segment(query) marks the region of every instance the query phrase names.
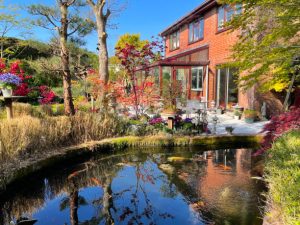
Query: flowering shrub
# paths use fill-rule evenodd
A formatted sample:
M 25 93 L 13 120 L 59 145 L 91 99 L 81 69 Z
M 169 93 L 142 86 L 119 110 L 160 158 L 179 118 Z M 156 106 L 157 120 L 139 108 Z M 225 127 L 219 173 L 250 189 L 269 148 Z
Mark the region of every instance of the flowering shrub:
M 55 96 L 54 92 L 50 90 L 50 88 L 46 86 L 42 86 L 38 87 L 34 86 L 33 82 L 32 81 L 32 76 L 25 75 L 24 69 L 23 71 L 21 67 L 21 62 L 19 61 L 12 62 L 9 67 L 6 65 L 4 60 L 0 58 L 0 82 L 3 83 L 8 83 L 9 81 L 14 82 L 7 86 L 7 87 L 11 86 L 15 88 L 14 93 L 14 95 L 19 96 L 27 96 L 35 98 L 39 96 L 43 97 L 40 101 L 41 104 L 47 104 L 53 101 Z
M 164 123 L 163 119 L 160 117 L 156 117 L 158 118 L 154 118 L 150 119 L 149 124 L 151 125 L 155 125 Z
M 13 89 L 19 85 L 21 84 L 21 79 L 17 76 L 11 73 L 5 73 L 0 75 L 0 86 L 4 88 Z
M 184 121 L 184 123 L 192 123 L 192 118 L 185 118 Z
M 273 116 L 270 121 L 270 123 L 266 124 L 262 132 L 266 132 L 262 145 L 262 148 L 255 153 L 255 155 L 259 155 L 263 153 L 268 149 L 269 149 L 274 141 L 283 134 L 289 132 L 287 131 L 293 130 L 300 129 L 300 109 L 299 107 L 297 108 L 291 108 L 291 110 L 290 111 L 277 116 Z
M 55 94 L 49 87 L 45 86 L 41 86 L 39 87 L 40 93 L 40 94 L 42 98 L 39 102 L 42 104 L 48 104 L 52 102 L 53 102 L 54 98 L 55 98 Z

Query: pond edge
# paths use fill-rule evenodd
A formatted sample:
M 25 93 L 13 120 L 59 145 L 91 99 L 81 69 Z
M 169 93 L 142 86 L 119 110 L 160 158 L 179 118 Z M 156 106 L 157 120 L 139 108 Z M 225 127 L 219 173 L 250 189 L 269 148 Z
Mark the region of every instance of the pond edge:
M 20 179 L 44 168 L 63 163 L 66 160 L 76 157 L 91 155 L 105 151 L 125 150 L 126 148 L 135 147 L 205 147 L 205 150 L 220 148 L 220 149 L 238 147 L 258 147 L 264 137 L 261 135 L 217 135 L 219 136 L 210 135 L 208 136 L 198 136 L 194 137 L 184 136 L 147 136 L 143 137 L 131 136 L 111 138 L 98 141 L 87 142 L 79 145 L 61 148 L 51 151 L 51 153 L 44 154 L 38 157 L 34 156 L 23 161 L 18 166 L 12 167 L 8 166 L 0 171 L 0 193 L 5 191 L 7 185 L 15 182 Z

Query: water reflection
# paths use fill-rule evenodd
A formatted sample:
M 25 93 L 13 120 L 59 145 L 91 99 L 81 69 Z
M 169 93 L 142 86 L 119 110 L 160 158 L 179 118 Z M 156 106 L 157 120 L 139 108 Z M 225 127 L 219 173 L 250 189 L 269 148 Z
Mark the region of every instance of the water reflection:
M 69 224 L 73 225 L 102 224 L 228 224 L 252 225 L 262 224 L 258 207 L 261 185 L 251 178 L 251 151 L 244 149 L 235 150 L 231 149 L 200 152 L 180 149 L 176 149 L 171 152 L 166 152 L 159 150 L 118 155 L 96 157 L 86 162 L 70 167 L 48 171 L 46 176 L 42 174 L 32 177 L 25 182 L 14 187 L 0 197 L 0 224 L 8 224 L 11 220 L 15 221 L 22 216 L 39 220 L 36 224 Z

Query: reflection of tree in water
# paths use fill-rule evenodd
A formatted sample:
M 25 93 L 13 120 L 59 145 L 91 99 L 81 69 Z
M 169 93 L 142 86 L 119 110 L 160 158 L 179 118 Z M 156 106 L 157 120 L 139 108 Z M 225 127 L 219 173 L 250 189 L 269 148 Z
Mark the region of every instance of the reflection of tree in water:
M 78 208 L 81 206 L 85 206 L 88 204 L 85 198 L 84 197 L 79 195 L 79 193 L 77 185 L 72 182 L 72 183 L 70 186 L 69 196 L 62 199 L 60 205 L 60 211 L 66 210 L 68 207 L 70 210 L 70 221 L 72 225 L 78 225 Z
M 154 185 L 157 180 L 163 178 L 159 174 L 156 176 L 154 175 L 155 173 L 151 167 L 153 162 L 147 162 L 137 162 L 134 167 L 136 178 L 136 182 L 134 186 L 130 189 L 131 195 L 130 204 L 126 206 L 121 206 L 118 210 L 122 212 L 119 216 L 120 221 L 127 221 L 127 224 L 157 224 L 156 220 L 160 218 L 160 219 L 173 218 L 171 214 L 164 212 L 157 212 L 157 209 L 153 206 L 158 202 L 152 202 L 148 195 L 148 191 L 146 189 L 147 185 Z M 142 202 L 144 202 L 146 206 L 140 207 L 143 205 Z
M 161 154 L 149 154 L 139 153 L 115 156 L 110 156 L 100 160 L 96 158 L 84 163 L 71 167 L 66 168 L 62 174 L 61 170 L 53 171 L 53 175 L 47 177 L 47 180 L 42 179 L 38 179 L 34 186 L 27 186 L 22 189 L 26 190 L 30 190 L 30 194 L 20 190 L 9 194 L 10 198 L 5 200 L 0 206 L 0 224 L 6 224 L 10 219 L 19 217 L 25 214 L 33 215 L 36 211 L 42 207 L 46 200 L 53 199 L 62 194 L 66 195 L 61 199 L 60 206 L 61 210 L 70 210 L 70 220 L 72 225 L 125 224 L 156 224 L 165 219 L 171 219 L 175 216 L 159 209 L 157 200 L 151 193 L 151 188 L 156 188 L 159 195 L 168 198 L 174 199 L 180 195 L 184 195 L 184 200 L 201 218 L 214 218 L 210 213 L 206 211 L 207 206 L 205 200 L 200 198 L 199 187 L 202 185 L 203 179 L 208 173 L 208 158 L 216 170 L 226 170 L 218 165 L 225 165 L 224 154 L 222 151 L 216 152 L 208 152 L 195 154 L 191 152 L 182 153 L 181 149 L 181 153 Z M 95 211 L 91 217 L 83 221 L 78 214 L 79 207 L 89 207 Z M 100 193 L 95 198 L 87 199 L 94 196 L 85 196 L 78 190 L 88 187 L 96 187 L 95 191 Z M 236 156 L 233 151 L 228 151 L 226 157 L 226 165 L 235 168 L 240 168 L 235 165 Z M 123 174 L 129 175 L 130 183 L 124 186 L 116 185 L 122 183 L 122 179 L 127 181 Z M 182 158 L 182 161 L 169 161 L 170 156 L 177 156 Z M 243 161 L 247 161 L 248 155 L 242 155 Z

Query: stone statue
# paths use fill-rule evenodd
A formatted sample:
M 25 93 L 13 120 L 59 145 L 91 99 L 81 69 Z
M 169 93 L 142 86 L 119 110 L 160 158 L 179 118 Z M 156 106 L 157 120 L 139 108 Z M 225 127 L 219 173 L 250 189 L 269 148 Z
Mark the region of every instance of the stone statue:
M 263 102 L 263 104 L 261 108 L 262 121 L 263 120 L 267 120 L 267 107 L 266 102 Z

